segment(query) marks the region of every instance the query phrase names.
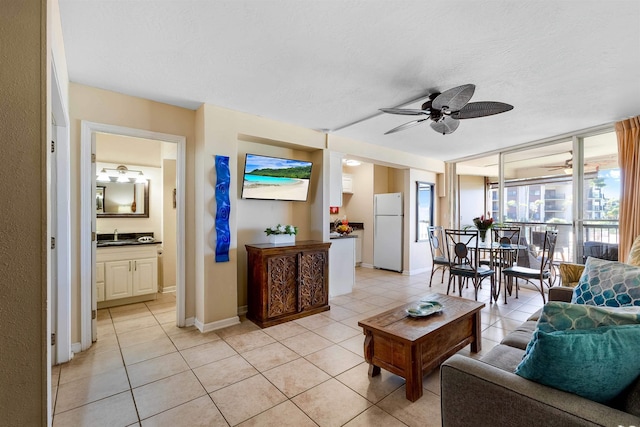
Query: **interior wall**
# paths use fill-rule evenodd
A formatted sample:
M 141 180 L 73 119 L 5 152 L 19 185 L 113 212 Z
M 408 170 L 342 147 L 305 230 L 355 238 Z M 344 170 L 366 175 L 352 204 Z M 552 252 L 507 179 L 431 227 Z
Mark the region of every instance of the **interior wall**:
M 244 248 L 245 244 L 262 243 L 268 243 L 268 239 L 264 231 L 268 227 L 280 224 L 285 225 L 290 224 L 298 227 L 298 234 L 296 240 L 311 240 L 310 207 L 310 201 L 302 202 L 241 199 L 241 192 L 246 153 L 299 160 L 312 161 L 310 152 L 297 150 L 261 143 L 239 140 L 238 144 L 237 165 L 237 220 L 238 226 L 237 235 L 238 247 L 242 249 L 238 251 L 238 307 L 247 306 L 247 254 Z M 314 163 L 312 170 L 317 167 Z
M 246 226 L 239 220 L 247 218 L 244 201 L 238 199 L 241 172 L 239 158 L 240 141 L 258 142 L 263 141 L 268 145 L 278 142 L 285 148 L 313 151 L 326 149 L 325 135 L 319 132 L 209 105 L 203 105 L 198 111 L 198 160 L 196 175 L 199 184 L 196 199 L 202 199 L 203 205 L 196 219 L 196 233 L 207 237 L 202 245 L 197 247 L 196 258 L 202 263 L 203 273 L 196 281 L 196 287 L 202 298 L 202 318 L 197 319 L 205 324 L 217 325 L 237 318 L 239 297 L 239 281 L 238 272 L 245 267 L 239 264 L 239 251 L 246 252 L 245 248 L 241 246 L 240 237 L 253 240 L 259 231 L 254 219 L 251 231 L 245 235 L 243 230 Z M 215 174 L 213 159 L 215 155 L 228 156 L 231 176 L 231 209 L 229 223 L 232 238 L 229 253 L 230 262 L 215 262 Z M 304 216 L 322 218 L 324 206 L 329 206 L 320 187 L 325 184 L 317 178 L 310 189 L 309 213 L 299 214 L 296 218 L 284 208 L 276 207 L 283 215 L 277 222 L 291 220 L 304 222 Z M 314 228 L 310 233 L 310 237 L 315 239 L 322 238 L 322 234 Z M 314 169 L 324 170 L 324 164 L 318 164 L 314 161 Z M 261 216 L 262 212 L 251 210 L 250 215 Z M 310 154 L 315 160 L 321 158 Z M 319 226 L 314 224 L 309 229 Z
M 408 244 L 409 262 L 407 268 L 410 274 L 416 274 L 430 270 L 431 260 L 430 246 L 428 241 L 417 241 L 417 181 L 435 184 L 436 178 L 436 173 L 421 170 L 411 169 L 408 174 L 408 185 L 407 192 L 409 204 L 408 209 L 409 219 L 408 223 L 409 229 L 409 233 L 407 237 Z M 439 203 L 437 193 L 434 189 L 433 205 L 434 221 L 435 221 L 439 207 Z
M 461 227 L 473 225 L 473 218 L 488 214 L 485 209 L 486 195 L 484 177 L 463 175 L 458 176 L 458 183 L 459 223 Z
M 162 168 L 163 150 L 163 145 L 168 143 L 146 139 L 105 133 L 96 133 L 96 152 L 97 160 L 103 162 L 108 163 L 123 164 L 131 169 L 130 164 L 141 166 L 146 166 L 158 168 Z
M 185 219 L 186 223 L 185 268 L 185 311 L 187 318 L 195 315 L 195 249 L 194 168 L 195 111 L 78 84 L 72 82 L 69 87 L 70 93 L 71 159 L 71 196 L 72 258 L 71 262 L 72 316 L 72 343 L 80 341 L 80 211 L 80 181 L 81 121 L 84 120 L 182 136 L 186 136 L 186 170 Z
M 362 222 L 364 227 L 362 242 L 362 265 L 373 265 L 373 205 L 374 183 L 374 165 L 370 163 L 362 163 L 358 166 L 344 166 L 343 171 L 352 175 L 353 181 L 353 194 L 349 195 L 343 196 L 343 207 L 340 208 L 340 213 L 334 217 L 342 218 L 344 213 L 350 222 Z
M 135 164 L 127 163 L 126 166 L 130 169 L 142 171 L 148 180 L 149 184 L 149 218 L 111 218 L 100 217 L 96 218 L 96 234 L 106 233 L 111 234 L 116 229 L 121 233 L 153 232 L 155 238 L 162 240 L 164 236 L 162 228 L 163 185 L 162 168 L 140 166 Z M 104 163 L 97 160 L 96 167 L 98 172 L 103 168 L 116 168 L 120 163 Z M 142 200 L 136 200 L 137 205 L 141 206 L 143 202 Z M 99 160 L 99 151 L 97 151 L 97 156 Z
M 50 63 L 48 35 L 52 34 L 46 1 L 18 2 L 3 2 L 0 17 L 0 39 L 2 43 L 2 79 L 4 84 L 0 85 L 3 151 L 0 161 L 0 176 L 2 183 L 0 190 L 1 239 L 0 250 L 2 281 L 0 288 L 0 324 L 2 385 L 0 389 L 0 405 L 3 425 L 47 425 L 48 367 L 48 271 L 47 186 L 48 148 L 51 135 Z
M 177 243 L 176 239 L 177 233 L 177 209 L 175 203 L 174 192 L 176 188 L 177 164 L 176 159 L 163 159 L 162 176 L 162 263 L 161 285 L 160 292 L 175 290 L 177 275 Z

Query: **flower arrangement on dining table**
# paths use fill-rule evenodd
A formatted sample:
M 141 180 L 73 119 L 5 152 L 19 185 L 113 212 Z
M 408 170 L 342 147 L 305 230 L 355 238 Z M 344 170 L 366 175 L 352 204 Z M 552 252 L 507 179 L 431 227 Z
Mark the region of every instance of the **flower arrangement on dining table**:
M 298 232 L 298 227 L 291 225 L 284 225 L 278 224 L 278 225 L 266 228 L 264 231 L 267 236 L 274 235 L 296 235 Z
M 485 231 L 491 228 L 494 222 L 493 218 L 487 217 L 483 215 L 479 217 L 475 217 L 473 220 L 475 226 L 478 230 Z
M 478 229 L 481 242 L 485 242 L 487 230 L 488 230 L 494 225 L 494 220 L 488 216 L 481 215 L 480 217 L 475 217 L 473 220 L 475 227 Z

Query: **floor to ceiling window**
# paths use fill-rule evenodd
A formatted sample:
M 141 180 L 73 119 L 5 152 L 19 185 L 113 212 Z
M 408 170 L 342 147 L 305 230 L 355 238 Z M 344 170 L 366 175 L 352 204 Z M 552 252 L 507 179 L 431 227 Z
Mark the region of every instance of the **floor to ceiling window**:
M 488 178 L 487 196 L 488 204 L 487 209 L 498 222 L 521 225 L 522 234 L 532 248 L 540 244 L 544 229 L 552 228 L 559 230 L 555 255 L 556 261 L 583 262 L 589 256 L 617 260 L 618 228 L 618 211 L 620 190 L 616 135 L 612 129 L 606 129 L 592 134 L 571 136 L 542 144 L 506 151 L 502 155 L 503 170 L 502 195 L 500 191 L 498 154 L 456 164 L 459 175 L 467 173 L 474 175 L 482 174 Z M 465 210 L 461 200 L 460 210 Z

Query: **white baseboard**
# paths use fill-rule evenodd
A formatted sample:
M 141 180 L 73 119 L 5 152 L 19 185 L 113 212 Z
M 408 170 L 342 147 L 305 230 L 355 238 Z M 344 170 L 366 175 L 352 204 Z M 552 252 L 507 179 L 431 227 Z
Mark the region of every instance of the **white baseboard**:
M 247 314 L 246 313 L 248 312 L 248 306 L 246 305 L 242 306 L 239 306 L 238 309 L 238 316 L 242 316 Z
M 166 293 L 172 293 L 176 292 L 176 287 L 174 284 L 173 286 L 165 287 L 163 287 L 161 293 L 165 294 Z
M 194 325 L 195 323 L 195 319 L 194 317 L 190 317 L 185 319 L 185 327 L 189 327 Z
M 373 269 L 375 267 L 371 264 L 365 263 L 361 263 L 360 267 L 365 268 L 369 268 Z
M 233 317 L 205 324 L 204 324 L 197 319 L 195 319 L 194 323 L 197 328 L 203 333 L 212 331 L 235 325 L 240 323 L 239 316 L 233 316 Z
M 431 267 L 423 267 L 425 268 L 421 268 L 407 271 L 403 271 L 403 274 L 406 275 L 415 275 L 420 274 L 431 271 Z

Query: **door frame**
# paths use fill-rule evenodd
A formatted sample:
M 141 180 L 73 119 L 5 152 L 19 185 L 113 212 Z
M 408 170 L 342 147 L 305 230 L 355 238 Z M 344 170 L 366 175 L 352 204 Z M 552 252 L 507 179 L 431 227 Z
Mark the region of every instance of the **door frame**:
M 91 154 L 92 140 L 96 132 L 148 139 L 177 144 L 176 179 L 176 215 L 177 219 L 176 236 L 177 249 L 176 284 L 176 323 L 179 328 L 185 326 L 185 227 L 186 137 L 139 129 L 93 122 L 82 120 L 81 125 L 81 150 L 80 163 L 81 197 L 80 262 L 80 308 L 81 330 L 81 351 L 88 349 L 92 343 L 92 292 L 95 274 L 93 248 L 96 244 L 92 240 L 92 230 L 95 226 L 92 211 L 94 200 L 95 175 L 91 173 L 92 167 Z

